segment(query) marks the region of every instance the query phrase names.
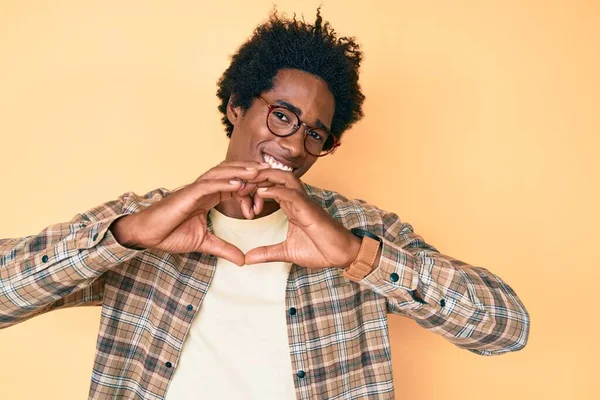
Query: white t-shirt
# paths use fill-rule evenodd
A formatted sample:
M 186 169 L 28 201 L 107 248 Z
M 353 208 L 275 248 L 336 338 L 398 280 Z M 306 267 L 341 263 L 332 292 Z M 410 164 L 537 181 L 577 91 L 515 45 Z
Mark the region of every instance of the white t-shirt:
M 200 308 L 192 323 L 184 344 L 179 362 L 167 392 L 166 400 L 211 399 L 244 399 L 277 400 L 296 399 L 286 321 L 285 290 L 291 264 L 282 262 L 259 264 L 241 267 L 219 257 L 213 280 Z M 265 217 L 252 220 L 230 218 L 213 209 L 209 215 L 216 235 L 238 247 L 244 253 L 255 247 L 284 242 L 287 233 L 288 219 L 281 209 Z

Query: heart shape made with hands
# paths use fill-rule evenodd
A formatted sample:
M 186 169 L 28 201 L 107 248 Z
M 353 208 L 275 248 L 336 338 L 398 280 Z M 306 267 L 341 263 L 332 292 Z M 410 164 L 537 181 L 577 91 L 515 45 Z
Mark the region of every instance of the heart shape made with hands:
M 309 197 L 301 181 L 291 173 L 274 169 L 262 170 L 256 178 L 245 181 L 232 196 L 240 203 L 244 217 L 251 220 L 262 212 L 266 201 L 276 201 L 288 218 L 288 230 L 285 241 L 277 244 L 257 247 L 244 254 L 235 246 L 219 238 L 215 238 L 228 248 L 220 255 L 241 266 L 241 255 L 243 255 L 245 264 L 279 261 L 294 263 L 310 268 L 323 268 L 335 266 L 344 267 L 350 264 L 355 258 L 360 247 L 360 241 Z
M 226 259 L 240 266 L 265 262 L 281 261 L 297 264 L 309 268 L 323 268 L 349 265 L 357 256 L 361 241 L 337 221 L 318 204 L 310 198 L 299 178 L 290 172 L 270 168 L 258 170 L 239 162 L 237 166 L 231 163 L 213 168 L 191 184 L 178 188 L 162 199 L 136 212 L 116 219 L 109 228 L 121 245 L 137 250 L 154 249 L 174 253 L 200 252 Z M 255 248 L 245 254 L 238 248 L 208 230 L 208 211 L 221 203 L 235 199 L 240 202 L 243 215 L 247 218 L 253 218 L 262 213 L 266 201 L 276 201 L 288 219 L 288 228 L 286 239 L 280 243 Z

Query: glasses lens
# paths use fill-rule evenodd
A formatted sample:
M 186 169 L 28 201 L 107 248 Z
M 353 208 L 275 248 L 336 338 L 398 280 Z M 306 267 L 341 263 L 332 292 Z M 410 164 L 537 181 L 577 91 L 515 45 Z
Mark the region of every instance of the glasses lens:
M 285 108 L 280 107 L 276 107 L 269 113 L 267 121 L 268 127 L 274 134 L 281 136 L 286 136 L 294 132 L 299 123 L 298 118 L 294 113 L 290 111 Z
M 326 145 L 330 142 L 329 135 L 326 131 L 319 129 L 313 129 L 307 131 L 305 137 L 305 147 L 308 152 L 313 155 L 316 156 L 324 155 L 328 153 Z
M 300 122 L 298 116 L 294 113 L 287 109 L 282 107 L 275 107 L 269 112 L 267 120 L 267 126 L 272 133 L 278 136 L 284 137 L 289 136 L 296 132 Z M 335 141 L 333 136 L 327 133 L 327 131 L 320 129 L 309 129 L 305 135 L 305 147 L 308 153 L 314 156 L 323 156 L 330 153 L 335 147 Z

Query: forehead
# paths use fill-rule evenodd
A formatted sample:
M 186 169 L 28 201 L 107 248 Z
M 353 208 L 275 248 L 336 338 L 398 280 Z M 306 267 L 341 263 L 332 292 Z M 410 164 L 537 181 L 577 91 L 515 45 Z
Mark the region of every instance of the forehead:
M 317 119 L 330 126 L 335 110 L 335 103 L 333 95 L 329 89 L 327 83 L 320 78 L 306 72 L 298 70 L 285 69 L 279 71 L 274 80 L 274 84 L 273 88 L 265 93 L 271 102 L 282 101 L 292 105 L 300 111 L 300 117 L 307 120 L 306 122 L 315 122 Z

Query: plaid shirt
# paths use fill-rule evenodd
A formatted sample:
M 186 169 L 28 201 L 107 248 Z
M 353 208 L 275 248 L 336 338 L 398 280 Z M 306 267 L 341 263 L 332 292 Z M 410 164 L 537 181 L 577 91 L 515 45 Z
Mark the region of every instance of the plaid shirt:
M 287 280 L 285 309 L 294 383 L 298 399 L 394 399 L 387 312 L 410 317 L 423 327 L 443 336 L 456 345 L 482 355 L 494 355 L 522 349 L 527 341 L 530 323 L 527 311 L 510 286 L 485 269 L 471 266 L 439 253 L 394 214 L 385 212 L 360 200 L 349 200 L 336 193 L 305 185 L 308 195 L 346 228 L 360 227 L 374 233 L 383 239 L 381 260 L 375 270 L 358 283 L 345 279 L 338 268 L 312 270 L 294 264 Z M 172 254 L 154 250 L 137 251 L 121 247 L 108 228 L 116 218 L 136 212 L 169 195 L 170 191 L 159 189 L 142 196 L 130 193 L 78 215 L 70 222 L 50 226 L 36 236 L 0 240 L 0 328 L 4 328 L 45 312 L 60 308 L 87 305 L 102 305 L 102 310 L 89 398 L 163 399 L 179 360 L 186 334 L 209 288 L 215 269 L 216 257 L 202 253 Z

